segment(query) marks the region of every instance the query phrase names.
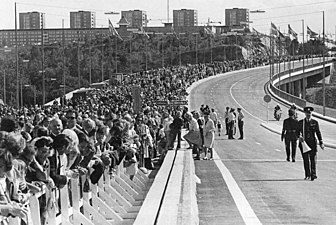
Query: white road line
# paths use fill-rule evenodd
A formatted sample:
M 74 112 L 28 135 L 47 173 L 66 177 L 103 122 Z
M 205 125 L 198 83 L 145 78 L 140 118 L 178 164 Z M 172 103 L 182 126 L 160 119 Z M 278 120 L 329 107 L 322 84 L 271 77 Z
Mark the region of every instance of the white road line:
M 213 150 L 214 161 L 220 171 L 222 176 L 225 181 L 239 211 L 246 225 L 257 225 L 262 224 L 256 215 L 236 182 L 230 172 L 221 160 L 216 160 L 220 158 L 215 150 Z
M 232 90 L 235 85 L 242 81 L 251 77 L 253 75 L 246 77 L 243 79 L 239 80 L 233 84 L 230 88 L 230 94 L 232 98 L 240 108 L 241 108 L 247 113 L 258 120 L 263 122 L 265 121 L 259 118 L 260 117 L 255 116 L 244 108 L 241 104 L 239 104 L 237 100 L 234 97 L 232 93 Z
M 281 152 L 281 150 L 277 149 L 273 149 L 276 151 Z
M 256 144 L 261 145 L 261 143 L 257 142 L 255 142 Z

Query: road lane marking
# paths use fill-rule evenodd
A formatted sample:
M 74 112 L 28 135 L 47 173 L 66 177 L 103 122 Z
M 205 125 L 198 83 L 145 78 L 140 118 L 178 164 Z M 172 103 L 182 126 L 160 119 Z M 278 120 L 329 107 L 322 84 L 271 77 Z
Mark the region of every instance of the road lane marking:
M 214 149 L 213 151 L 214 161 L 220 171 L 223 178 L 226 183 L 229 190 L 233 199 L 234 199 L 236 205 L 246 225 L 257 225 L 262 224 L 254 212 L 252 208 L 236 182 L 230 172 L 224 164 L 220 159 L 216 151 Z
M 257 142 L 255 142 L 256 144 L 261 145 L 261 143 Z
M 280 152 L 282 151 L 278 149 L 277 149 L 274 150 Z
M 260 117 L 255 116 L 247 110 L 240 104 L 239 103 L 234 97 L 232 93 L 232 91 L 233 87 L 239 83 L 240 82 L 251 77 L 252 76 L 254 75 L 252 75 L 247 77 L 246 77 L 240 80 L 239 80 L 233 84 L 230 88 L 230 94 L 232 98 L 240 108 L 241 108 L 247 113 L 251 116 L 255 118 L 260 121 L 264 122 L 265 121 L 259 118 Z

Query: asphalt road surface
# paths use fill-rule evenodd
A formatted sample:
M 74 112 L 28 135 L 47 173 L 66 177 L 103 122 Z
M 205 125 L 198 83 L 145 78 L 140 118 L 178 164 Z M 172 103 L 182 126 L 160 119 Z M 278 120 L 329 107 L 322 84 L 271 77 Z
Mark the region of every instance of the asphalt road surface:
M 215 149 L 216 153 L 213 161 L 200 160 L 195 162 L 196 172 L 201 181 L 197 186 L 197 196 L 199 211 L 200 224 L 292 224 L 336 224 L 336 150 L 327 148 L 323 151 L 319 150 L 318 154 L 317 173 L 318 179 L 314 181 L 304 180 L 304 173 L 301 152 L 297 151 L 295 163 L 286 161 L 286 155 L 284 149 L 284 144 L 280 140 L 280 136 L 260 126 L 261 123 L 267 121 L 267 104 L 263 101 L 264 91 L 264 85 L 268 79 L 269 73 L 269 66 L 227 73 L 199 84 L 190 92 L 190 110 L 199 109 L 201 104 L 207 104 L 211 108 L 215 108 L 224 126 L 224 114 L 226 106 L 237 108 L 242 106 L 245 117 L 245 140 L 228 140 L 223 130 L 221 137 L 216 134 Z M 336 126 L 320 121 L 322 136 L 335 139 L 336 135 Z M 282 121 L 274 121 L 272 112 L 276 103 L 273 99 L 269 106 L 269 114 L 270 122 L 282 124 Z M 288 117 L 284 114 L 282 119 Z M 298 117 L 303 118 L 302 113 Z M 236 139 L 240 136 L 236 134 Z

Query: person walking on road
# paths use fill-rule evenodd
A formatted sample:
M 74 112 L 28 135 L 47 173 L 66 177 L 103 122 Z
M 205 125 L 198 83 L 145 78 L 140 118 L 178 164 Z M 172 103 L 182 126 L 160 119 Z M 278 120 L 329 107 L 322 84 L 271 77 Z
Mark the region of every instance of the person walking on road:
M 244 115 L 241 109 L 242 108 L 237 108 L 238 114 L 238 126 L 240 135 L 239 139 L 241 140 L 244 139 L 244 133 L 243 129 L 244 125 Z
M 290 153 L 292 149 L 292 153 L 291 156 L 292 162 L 295 162 L 296 150 L 297 146 L 298 132 L 298 122 L 296 118 L 295 120 L 295 110 L 291 109 L 288 110 L 288 116 L 290 116 L 283 121 L 283 125 L 281 137 L 281 141 L 285 140 L 285 146 L 287 159 L 285 160 L 290 161 Z
M 206 160 L 208 159 L 207 154 L 208 156 L 208 150 L 210 153 L 210 159 L 213 159 L 213 150 L 215 135 L 215 128 L 214 123 L 210 118 L 209 116 L 210 112 L 206 111 L 204 113 L 204 120 L 205 122 L 203 130 L 204 140 L 204 145 L 205 155 L 204 159 Z
M 311 118 L 312 116 L 313 107 L 305 107 L 304 110 L 305 114 L 305 118 L 299 121 L 299 128 L 300 140 L 299 147 L 301 151 L 303 159 L 305 174 L 305 179 L 309 179 L 313 180 L 317 179 L 316 171 L 317 153 L 317 144 L 316 135 L 319 141 L 319 144 L 322 150 L 324 149 L 324 145 L 322 140 L 322 136 L 319 127 L 319 122 Z

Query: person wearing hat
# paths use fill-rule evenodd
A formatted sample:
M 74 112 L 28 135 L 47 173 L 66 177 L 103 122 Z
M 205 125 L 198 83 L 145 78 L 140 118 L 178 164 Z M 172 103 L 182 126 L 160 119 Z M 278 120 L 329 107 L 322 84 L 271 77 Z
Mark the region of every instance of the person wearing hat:
M 237 118 L 238 120 L 238 125 L 240 136 L 239 138 L 240 140 L 244 139 L 244 133 L 243 129 L 244 123 L 244 115 L 241 109 L 242 108 L 237 108 L 238 114 Z
M 317 120 L 312 119 L 312 113 L 315 109 L 312 107 L 304 107 L 305 118 L 299 121 L 299 128 L 300 140 L 299 147 L 301 151 L 303 159 L 305 174 L 305 179 L 311 179 L 312 181 L 317 178 L 316 172 L 317 150 L 317 142 L 316 137 L 318 138 L 321 149 L 324 149 L 324 145 L 322 140 L 322 136 L 319 128 L 319 124 Z M 304 143 L 308 146 L 308 151 L 303 151 Z
M 289 109 L 288 112 L 288 116 L 290 116 L 283 121 L 283 125 L 281 137 L 281 141 L 285 140 L 285 145 L 287 159 L 285 160 L 290 161 L 290 151 L 292 148 L 292 155 L 291 153 L 292 162 L 295 162 L 296 149 L 297 145 L 298 133 L 298 122 L 295 118 L 295 110 L 293 109 Z

